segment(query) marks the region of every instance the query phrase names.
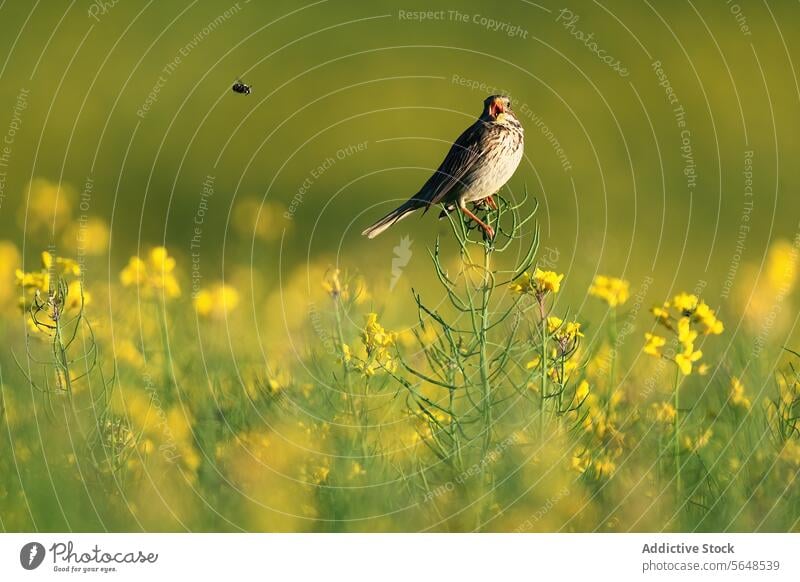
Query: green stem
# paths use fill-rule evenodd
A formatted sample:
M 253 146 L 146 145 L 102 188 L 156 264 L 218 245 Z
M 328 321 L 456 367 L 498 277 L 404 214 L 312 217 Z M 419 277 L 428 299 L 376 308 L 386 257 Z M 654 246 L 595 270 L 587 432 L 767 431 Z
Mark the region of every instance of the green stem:
M 164 385 L 169 398 L 173 398 L 172 389 L 173 386 L 172 377 L 173 364 L 169 347 L 169 340 L 167 328 L 167 317 L 165 301 L 156 301 L 158 311 L 160 332 L 164 357 L 164 363 L 162 372 Z
M 547 380 L 547 366 L 546 362 L 547 354 L 547 324 L 544 306 L 544 297 L 538 300 L 539 305 L 541 345 L 540 348 L 540 360 L 539 364 L 541 373 L 540 388 L 539 410 L 540 424 L 540 437 L 544 439 L 545 425 L 544 419 L 545 415 L 545 396 Z
M 616 346 L 617 332 L 616 309 L 612 307 L 610 321 L 610 344 L 611 356 L 608 385 L 606 408 L 606 419 L 609 419 L 611 412 L 611 401 L 615 386 L 615 381 L 616 357 L 617 353 Z
M 489 377 L 489 361 L 487 351 L 487 336 L 489 325 L 489 303 L 494 284 L 490 268 L 490 256 L 491 250 L 489 243 L 485 243 L 484 248 L 483 275 L 481 293 L 479 339 L 480 372 L 482 388 L 484 434 L 481 459 L 482 467 L 482 484 L 485 490 L 482 495 L 483 501 L 477 515 L 478 524 L 479 528 L 483 522 L 483 516 L 487 507 L 491 506 L 491 498 L 492 492 L 491 475 L 488 471 L 489 463 L 485 462 L 491 444 L 492 416 L 491 387 Z
M 357 443 L 363 459 L 365 455 L 362 428 L 355 402 L 355 397 L 348 363 L 345 358 L 344 347 L 345 344 L 341 312 L 341 306 L 339 298 L 334 298 L 336 330 L 338 342 L 338 349 L 342 362 L 342 368 L 345 384 L 346 400 L 348 404 L 348 409 L 353 420 L 353 422 L 357 424 L 356 433 L 353 438 L 354 444 Z
M 680 452 L 680 402 L 679 398 L 680 380 L 680 369 L 677 368 L 674 384 L 675 425 L 674 430 L 675 434 L 674 453 L 676 468 L 676 497 L 679 497 L 682 489 L 681 467 Z

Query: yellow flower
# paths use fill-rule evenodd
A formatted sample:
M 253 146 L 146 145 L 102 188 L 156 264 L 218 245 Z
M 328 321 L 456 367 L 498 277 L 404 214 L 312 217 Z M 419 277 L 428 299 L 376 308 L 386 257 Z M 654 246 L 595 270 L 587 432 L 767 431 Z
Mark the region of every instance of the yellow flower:
M 71 222 L 66 228 L 62 237 L 62 242 L 68 250 L 79 251 L 88 255 L 97 256 L 104 254 L 108 248 L 110 236 L 109 230 L 105 221 L 99 218 L 92 217 L 84 220 Z
M 80 266 L 76 261 L 60 257 L 54 257 L 49 251 L 42 251 L 41 258 L 42 267 L 44 270 L 53 272 L 57 275 L 64 276 L 80 276 L 81 273 Z
M 146 261 L 135 256 L 130 259 L 128 264 L 120 274 L 120 280 L 124 286 L 141 286 L 144 293 L 149 296 L 155 292 L 163 292 L 167 298 L 174 298 L 180 296 L 180 288 L 174 273 L 176 263 L 174 258 L 170 257 L 166 248 L 158 246 L 151 250 Z
M 560 289 L 560 284 L 564 277 L 564 274 L 558 274 L 552 271 L 544 271 L 536 267 L 534 274 L 534 279 L 537 292 L 543 294 L 547 292 L 558 293 Z
M 50 282 L 49 272 L 45 270 L 37 272 L 24 273 L 21 269 L 16 269 L 15 274 L 17 285 L 24 289 L 33 289 L 45 293 L 49 291 L 49 280 Z
M 135 256 L 130 258 L 128 265 L 123 269 L 120 275 L 121 282 L 125 286 L 130 286 L 137 285 L 146 277 L 146 264 L 138 257 Z
M 710 428 L 701 433 L 694 439 L 688 436 L 684 437 L 684 447 L 689 450 L 696 452 L 708 445 L 713 434 L 712 430 Z
M 555 294 L 560 290 L 560 285 L 564 275 L 560 275 L 552 271 L 544 271 L 537 267 L 534 272 L 533 278 L 529 273 L 525 272 L 510 284 L 510 288 L 513 293 L 520 294 L 528 294 L 535 295 L 539 301 L 546 295 L 551 292 Z
M 611 307 L 616 307 L 625 303 L 629 298 L 629 282 L 623 279 L 601 275 L 596 275 L 588 293 L 604 301 Z
M 68 286 L 67 296 L 65 302 L 65 308 L 68 310 L 72 310 L 79 309 L 83 306 L 88 305 L 91 301 L 91 294 L 87 291 L 83 289 L 81 282 L 76 280 L 69 283 Z
M 679 342 L 683 345 L 685 349 L 690 350 L 693 346 L 694 341 L 697 337 L 698 333 L 691 328 L 689 317 L 683 317 L 679 320 L 677 329 Z
M 719 335 L 724 331 L 724 327 L 721 321 L 718 320 L 715 313 L 708 305 L 703 302 L 699 302 L 695 311 L 694 316 L 704 327 L 704 335 Z
M 531 277 L 529 273 L 526 272 L 521 275 L 514 281 L 510 285 L 510 290 L 514 293 L 522 295 L 525 294 L 532 294 L 534 290 Z
M 731 381 L 730 394 L 730 400 L 733 405 L 748 409 L 751 407 L 751 400 L 745 396 L 745 388 L 740 379 L 734 377 Z
M 660 322 L 665 323 L 670 319 L 670 314 L 669 310 L 672 305 L 668 302 L 664 302 L 662 307 L 657 306 L 652 308 L 651 311 L 653 314 Z
M 396 344 L 397 334 L 393 332 L 389 332 L 378 322 L 376 313 L 368 313 L 366 317 L 366 322 L 361 336 L 366 352 L 366 359 L 364 360 L 353 357 L 350 349 L 345 346 L 345 361 L 352 361 L 355 368 L 359 370 L 366 376 L 371 376 L 380 371 L 394 371 L 397 367 L 397 361 L 392 355 L 390 349 Z
M 539 357 L 538 355 L 533 357 L 533 359 L 526 363 L 526 369 L 535 369 L 539 364 L 541 360 L 540 355 Z
M 787 240 L 777 240 L 771 245 L 768 256 L 765 281 L 770 289 L 786 293 L 791 291 L 797 278 L 798 267 L 797 269 L 798 254 L 797 250 L 793 244 Z
M 213 316 L 219 318 L 224 318 L 231 311 L 236 308 L 239 302 L 239 295 L 237 290 L 233 287 L 223 283 L 219 283 L 210 289 L 204 289 L 197 292 L 194 299 L 195 308 L 198 314 L 205 317 Z
M 349 478 L 356 478 L 362 475 L 366 474 L 366 471 L 360 463 L 353 461 L 351 467 Z
M 340 280 L 340 269 L 334 269 L 328 272 L 322 284 L 324 290 L 331 298 L 335 300 L 340 298 L 347 301 L 348 295 L 348 289 L 346 285 L 343 287 Z
M 20 254 L 16 246 L 12 241 L 0 240 L 0 309 L 5 307 L 7 301 L 11 299 L 17 292 L 14 288 L 14 276 L 20 261 Z
M 675 356 L 675 362 L 678 366 L 682 374 L 689 376 L 692 372 L 693 363 L 698 361 L 702 356 L 702 351 L 694 351 L 690 345 L 688 348 Z
M 547 319 L 547 328 L 549 333 L 554 334 L 557 340 L 573 340 L 584 335 L 580 330 L 581 324 L 577 322 L 567 322 L 565 325 L 562 319 L 555 316 L 549 316 Z
M 76 198 L 75 189 L 66 183 L 55 183 L 43 178 L 36 177 L 29 182 L 27 192 L 27 204 L 20 204 L 18 212 L 18 219 L 19 225 L 27 230 L 46 230 L 51 233 L 55 231 L 59 232 L 69 223 L 73 207 L 73 202 Z
M 557 329 L 561 327 L 563 320 L 555 316 L 549 316 L 547 319 L 547 328 L 549 333 L 554 333 Z
M 579 473 L 584 473 L 588 467 L 590 462 L 590 461 L 587 449 L 576 448 L 573 452 L 571 460 L 571 465 L 573 469 Z
M 660 350 L 666 343 L 666 339 L 657 335 L 649 333 L 645 333 L 646 343 L 643 352 L 647 354 L 658 357 L 662 355 Z
M 585 400 L 589 394 L 590 388 L 588 381 L 582 380 L 575 392 L 575 400 L 577 404 Z
M 598 477 L 611 477 L 616 470 L 616 464 L 611 454 L 606 453 L 594 460 L 594 468 Z
M 676 410 L 672 404 L 668 402 L 661 402 L 659 403 L 655 403 L 650 406 L 656 421 L 663 424 L 670 425 L 674 423 L 676 416 Z
M 691 315 L 697 307 L 698 303 L 698 297 L 693 294 L 689 294 L 682 292 L 674 297 L 673 302 L 674 307 L 683 315 Z

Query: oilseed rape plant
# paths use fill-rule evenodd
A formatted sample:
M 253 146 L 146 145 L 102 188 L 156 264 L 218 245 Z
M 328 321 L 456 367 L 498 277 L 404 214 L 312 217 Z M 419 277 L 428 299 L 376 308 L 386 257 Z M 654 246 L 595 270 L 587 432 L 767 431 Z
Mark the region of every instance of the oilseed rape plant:
M 295 297 L 304 286 L 310 290 L 307 314 L 284 313 L 289 336 L 283 343 L 261 344 L 277 327 L 272 300 L 266 299 L 267 325 L 252 312 L 265 296 L 252 268 L 237 268 L 187 294 L 181 253 L 159 245 L 131 257 L 109 281 L 92 278 L 85 264 L 51 250 L 41 253 L 34 269 L 23 269 L 16 247 L 5 253 L 18 267 L 4 271 L 19 300 L 13 311 L 25 320 L 3 389 L 2 418 L 15 436 L 12 458 L 29 464 L 44 454 L 61 490 L 78 501 L 87 494 L 113 528 L 254 530 L 259 531 L 621 531 L 644 529 L 791 529 L 800 469 L 800 385 L 791 351 L 775 377 L 764 380 L 758 369 L 714 345 L 727 329 L 717 311 L 697 294 L 681 292 L 651 308 L 652 319 L 634 316 L 643 299 L 625 278 L 597 274 L 584 289 L 587 308 L 570 305 L 574 275 L 538 262 L 539 236 L 534 209 L 498 197 L 497 208 L 483 209 L 497 236 L 488 240 L 469 221 L 447 215 L 448 233 L 431 244 L 428 267 L 433 281 L 388 304 L 379 282 L 369 281 L 352 266 L 310 265 L 312 277 L 288 278 L 278 292 Z M 91 529 L 100 522 L 75 507 L 58 514 L 4 512 L 11 527 L 28 527 L 32 518 L 55 530 L 67 523 Z M 24 490 L 6 465 L 0 483 L 6 499 L 20 498 Z M 251 357 L 231 356 L 237 339 L 252 347 Z M 124 299 L 124 310 L 107 303 L 110 296 Z

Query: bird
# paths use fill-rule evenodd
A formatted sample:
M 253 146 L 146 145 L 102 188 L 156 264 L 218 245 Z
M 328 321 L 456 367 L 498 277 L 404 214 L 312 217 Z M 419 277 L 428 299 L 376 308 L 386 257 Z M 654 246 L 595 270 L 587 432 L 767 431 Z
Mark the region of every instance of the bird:
M 399 221 L 422 207 L 425 213 L 433 205 L 442 203 L 443 209 L 440 218 L 457 209 L 476 222 L 490 240 L 494 238 L 494 230 L 466 207 L 468 203 L 485 204 L 492 208 L 497 207 L 493 197 L 513 175 L 522 159 L 524 147 L 524 129 L 513 112 L 510 97 L 503 95 L 491 95 L 484 100 L 483 111 L 476 121 L 456 139 L 440 166 L 415 195 L 403 204 L 364 230 L 362 234 L 371 240 Z

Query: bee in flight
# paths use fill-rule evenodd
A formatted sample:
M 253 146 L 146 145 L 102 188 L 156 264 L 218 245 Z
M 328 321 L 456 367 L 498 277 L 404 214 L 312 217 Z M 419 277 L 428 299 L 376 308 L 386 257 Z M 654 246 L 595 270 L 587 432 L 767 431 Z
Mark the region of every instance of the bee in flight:
M 232 87 L 233 92 L 241 94 L 248 95 L 251 93 L 251 86 L 247 84 L 240 80 L 237 80 Z

